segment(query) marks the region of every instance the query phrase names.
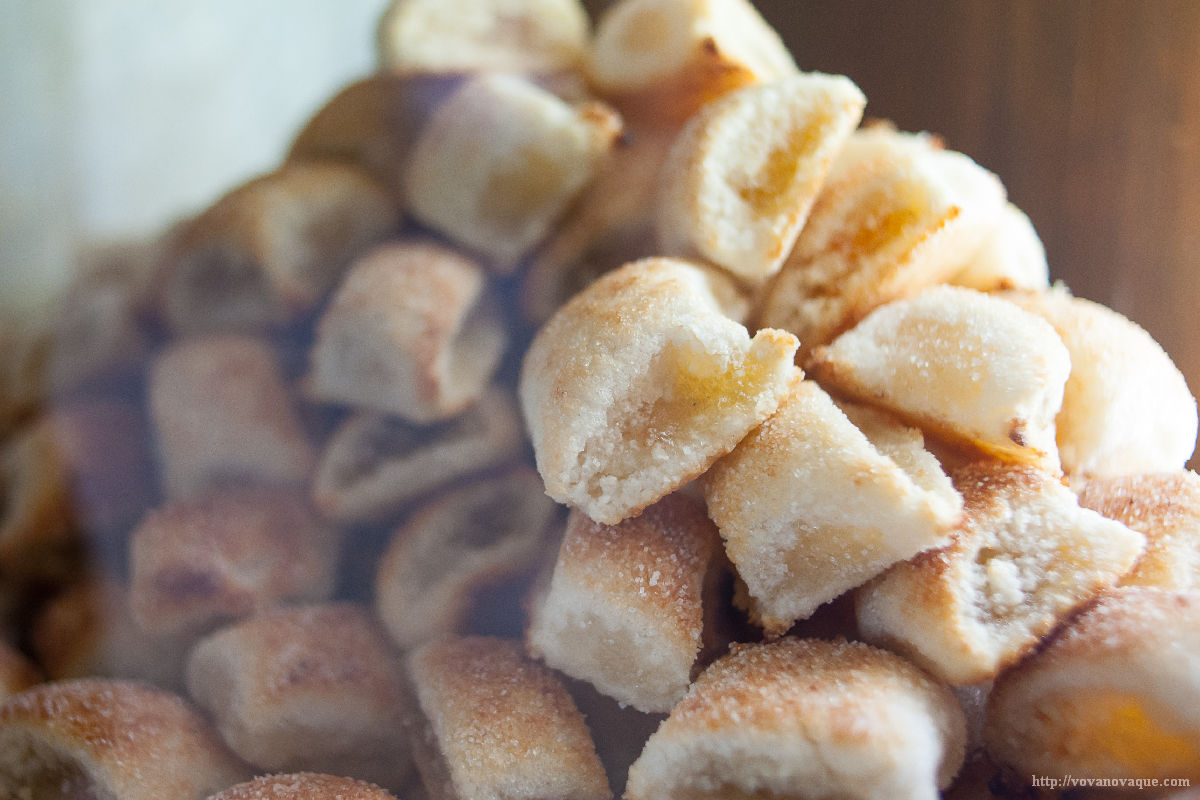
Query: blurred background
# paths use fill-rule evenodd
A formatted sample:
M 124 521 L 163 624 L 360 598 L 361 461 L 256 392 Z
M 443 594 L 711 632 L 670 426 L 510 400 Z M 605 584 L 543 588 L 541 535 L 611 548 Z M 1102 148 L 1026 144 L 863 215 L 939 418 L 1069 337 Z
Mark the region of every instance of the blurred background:
M 761 12 L 783 35 L 803 69 L 849 74 L 868 95 L 868 116 L 891 118 L 903 129 L 933 131 L 1002 177 L 1013 200 L 1029 214 L 1046 243 L 1052 274 L 1080 295 L 1108 304 L 1137 320 L 1160 341 L 1184 371 L 1194 392 L 1200 389 L 1200 2 L 1189 0 L 1079 0 L 1047 3 L 1036 0 L 924 0 L 918 4 L 870 0 L 757 0 Z M 374 68 L 373 30 L 387 0 L 215 0 L 191 5 L 142 0 L 6 0 L 0 6 L 0 266 L 5 314 L 43 300 L 65 279 L 79 244 L 153 234 L 178 217 L 201 209 L 226 190 L 278 162 L 297 128 L 336 88 Z M 594 14 L 608 3 L 586 0 Z

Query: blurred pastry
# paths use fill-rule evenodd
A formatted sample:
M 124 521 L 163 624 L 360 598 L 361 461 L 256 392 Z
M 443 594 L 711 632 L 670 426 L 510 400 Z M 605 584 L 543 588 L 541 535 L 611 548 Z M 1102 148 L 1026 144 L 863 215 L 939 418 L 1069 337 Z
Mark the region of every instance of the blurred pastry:
M 0 507 L 0 572 L 27 580 L 60 580 L 70 575 L 77 567 L 81 553 L 70 489 L 69 477 L 51 419 L 43 415 L 0 442 L 0 490 L 4 494 Z
M 979 247 L 970 257 L 965 266 L 951 277 L 948 282 L 954 285 L 985 291 L 1010 290 L 1045 290 L 1050 286 L 1048 265 L 1044 246 L 1029 217 L 1012 203 L 1008 202 L 990 230 L 985 234 Z
M 0 639 L 0 703 L 40 683 L 43 679 L 38 670 L 28 658 L 9 643 Z

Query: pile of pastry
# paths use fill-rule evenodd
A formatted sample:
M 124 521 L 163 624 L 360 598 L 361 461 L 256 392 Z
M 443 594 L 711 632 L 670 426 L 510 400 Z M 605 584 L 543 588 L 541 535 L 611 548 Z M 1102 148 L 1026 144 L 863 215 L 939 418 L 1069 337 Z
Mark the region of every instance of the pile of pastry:
M 1200 478 L 1185 468 L 1197 438 L 1197 403 L 1168 355 L 1133 321 L 1051 284 L 1039 237 L 994 175 L 933 137 L 863 120 L 866 99 L 849 78 L 804 72 L 747 0 L 616 0 L 593 25 L 578 0 L 394 0 L 379 25 L 379 72 L 338 92 L 297 135 L 285 160 L 147 244 L 93 252 L 44 333 L 7 343 L 3 358 L 0 545 L 0 797 L 568 799 L 1025 797 L 1038 776 L 1200 782 Z

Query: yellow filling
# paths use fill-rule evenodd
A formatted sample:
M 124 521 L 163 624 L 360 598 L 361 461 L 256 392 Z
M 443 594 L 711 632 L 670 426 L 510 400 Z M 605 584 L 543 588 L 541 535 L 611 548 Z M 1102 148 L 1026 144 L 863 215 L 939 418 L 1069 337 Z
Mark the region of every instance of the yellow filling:
M 767 383 L 768 371 L 762 362 L 749 359 L 731 364 L 713 357 L 682 351 L 677 356 L 677 367 L 674 371 L 673 398 L 676 403 L 685 404 L 692 412 L 699 412 L 706 407 L 720 411 L 741 407 L 753 402 Z
M 1044 718 L 1053 712 L 1057 717 L 1062 733 L 1050 747 L 1053 754 L 1075 762 L 1082 759 L 1101 768 L 1111 764 L 1126 774 L 1191 774 L 1200 768 L 1200 736 L 1177 733 L 1163 726 L 1156 716 L 1148 713 L 1139 699 L 1117 691 L 1088 692 L 1087 697 L 1063 699 L 1047 705 L 1039 715 Z
M 791 133 L 783 147 L 773 149 L 755 177 L 754 183 L 740 190 L 738 195 L 758 213 L 767 216 L 776 216 L 795 205 L 794 192 L 788 191 L 795 180 L 800 162 L 811 154 L 825 137 L 825 129 L 832 120 L 826 115 L 819 115 L 803 128 Z

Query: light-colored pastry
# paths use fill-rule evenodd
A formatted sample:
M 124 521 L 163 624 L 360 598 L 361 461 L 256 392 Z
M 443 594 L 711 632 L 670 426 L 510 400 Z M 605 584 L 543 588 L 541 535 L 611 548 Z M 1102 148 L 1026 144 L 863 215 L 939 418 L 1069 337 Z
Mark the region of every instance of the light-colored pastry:
M 1073 296 L 1060 286 L 1045 292 L 1011 292 L 1004 297 L 1047 320 L 1056 330 L 1070 353 L 1071 370 L 1056 423 L 1058 447 L 1064 470 L 1069 473 L 1113 475 L 1182 469 L 1195 450 L 1198 425 L 1197 403 L 1182 374 L 1164 350 L 1144 329 L 1119 313 L 1097 303 Z
M 253 780 L 230 787 L 212 796 L 207 800 L 396 800 L 395 796 L 375 785 L 355 779 L 309 772 L 261 775 Z
M 27 657 L 7 642 L 0 640 L 0 703 L 36 685 L 42 681 L 42 677 L 37 669 Z
M 1089 479 L 1078 488 L 1079 503 L 1144 535 L 1147 543 L 1145 551 L 1131 572 L 1122 578 L 1121 585 L 1147 586 L 1173 591 L 1200 590 L 1200 477 L 1192 470 Z
M 479 264 L 456 251 L 431 241 L 403 240 L 376 247 L 356 261 L 319 320 L 306 390 L 316 399 L 397 415 L 413 422 L 432 422 L 459 414 L 482 395 L 498 364 L 507 342 L 506 321 L 488 295 L 486 274 Z
M 50 418 L 44 414 L 31 423 L 24 425 L 0 444 L 0 491 L 3 501 L 0 505 L 0 572 L 19 577 L 60 579 L 70 574 L 76 566 L 78 545 L 68 475 Z
M 719 527 L 728 555 L 745 586 L 751 619 L 772 636 L 782 635 L 798 620 L 809 616 L 821 605 L 872 578 L 891 565 L 946 542 L 960 518 L 962 502 L 931 454 L 924 450 L 921 433 L 868 408 L 849 407 L 851 418 L 813 381 L 797 380 L 777 411 L 707 472 L 702 480 L 709 514 Z M 865 432 L 854 422 L 861 419 Z
M 989 698 L 985 736 L 991 754 L 1027 775 L 1072 775 L 1102 778 L 1170 778 L 1200 781 L 1200 593 L 1172 593 L 1138 586 L 1108 592 L 1076 619 L 1045 648 L 999 678 Z
M 157 449 L 162 489 L 169 499 L 199 496 L 217 487 L 247 483 L 298 484 L 308 480 L 316 457 L 286 384 L 277 353 L 264 341 L 246 336 L 220 335 L 177 340 L 160 351 L 148 375 L 148 399 L 152 433 Z
M 767 644 L 739 644 L 708 668 L 649 741 L 631 770 L 625 797 L 629 800 L 673 800 L 685 798 L 844 798 L 888 800 L 912 799 L 935 800 L 954 776 L 963 760 L 966 731 L 962 711 L 952 693 L 903 659 L 861 643 L 787 638 Z
M 148 514 L 132 533 L 130 545 L 130 602 L 135 621 L 145 631 L 160 635 L 201 632 L 227 620 L 247 616 L 290 601 L 312 601 L 327 598 L 332 590 L 337 568 L 338 540 L 335 532 L 319 521 L 301 490 L 248 487 L 225 490 L 192 500 L 169 503 Z
M 468 482 L 428 501 L 413 512 L 395 533 L 379 561 L 375 581 L 376 609 L 394 643 L 406 649 L 442 634 L 480 632 L 478 597 L 492 589 L 532 575 L 544 562 L 544 555 L 552 549 L 560 530 L 558 508 L 544 493 L 538 475 L 529 467 L 520 467 L 502 474 Z M 489 619 L 507 630 L 520 627 L 496 618 L 498 608 L 491 608 Z
M 1069 353 L 1052 327 L 1038 317 L 996 297 L 968 289 L 944 286 L 880 307 L 829 345 L 817 349 L 805 367 L 815 379 L 855 398 L 886 407 L 927 430 L 1001 458 L 1036 465 L 1053 470 L 1059 468 L 1054 426 L 1071 366 Z
M 41 684 L 0 704 L 0 796 L 11 798 L 94 798 L 105 800 L 200 800 L 219 790 L 250 777 L 248 770 L 226 747 L 206 720 L 193 708 L 176 695 L 138 683 L 96 679 Z
M 391 789 L 401 787 L 412 769 L 402 719 L 406 712 L 400 663 L 390 649 L 382 631 L 363 608 L 347 604 L 278 609 L 235 623 L 200 640 L 188 655 L 187 688 L 196 702 L 214 716 L 218 730 L 234 752 L 258 768 L 276 771 L 308 770 L 360 777 Z
M 1026 654 L 1074 610 L 1115 583 L 1130 570 L 1144 548 L 1144 536 L 1079 505 L 1073 493 L 1052 474 L 1027 466 L 985 460 L 956 471 L 952 477 L 964 500 L 964 520 L 950 544 L 896 565 L 858 591 L 857 610 L 860 631 L 865 639 L 897 651 L 951 684 L 974 684 L 991 678 Z
M 558 678 L 547 667 L 527 659 L 519 642 L 492 638 L 469 637 L 432 642 L 413 652 L 408 659 L 408 673 L 417 705 L 411 729 L 414 756 L 431 800 L 535 800 L 550 797 L 566 800 L 609 800 L 612 794 L 583 716 Z
M 1002 213 L 1006 192 L 997 178 L 961 153 L 943 149 L 934 137 L 896 132 L 888 126 L 867 126 L 847 139 L 834 162 L 805 225 L 783 267 L 768 288 L 759 312 L 757 324 L 785 329 L 801 338 L 801 361 L 818 345 L 826 344 L 883 303 L 914 294 L 950 278 L 968 262 Z
M 776 273 L 792 248 L 834 158 L 846 138 L 858 124 L 867 99 L 847 77 L 804 73 L 734 90 L 707 105 L 689 121 L 676 140 L 662 172 L 663 180 L 656 209 L 656 228 L 661 253 L 706 259 L 749 281 L 758 281 Z
M 392 0 L 381 18 L 377 34 L 379 62 L 383 71 L 398 75 L 460 74 L 481 72 L 554 73 L 579 69 L 584 59 L 591 27 L 587 13 L 579 0 Z
M 513 272 L 521 259 L 548 234 L 552 225 L 596 173 L 621 131 L 621 120 L 610 108 L 594 101 L 573 107 L 548 91 L 517 76 L 496 73 L 472 77 L 435 111 L 421 132 L 408 163 L 405 181 L 408 204 L 414 217 L 466 247 L 485 255 L 491 268 L 502 274 Z
M 517 459 L 524 445 L 519 410 L 510 394 L 500 389 L 491 389 L 462 414 L 435 425 L 419 426 L 397 417 L 368 412 L 351 415 L 333 432 L 318 463 L 313 483 L 314 504 L 324 517 L 339 522 L 360 522 L 383 518 L 446 483 Z
M 574 678 L 588 681 L 603 693 L 646 712 L 667 712 L 684 696 L 703 650 L 715 646 L 713 624 L 719 581 L 726 571 L 718 533 L 699 501 L 677 492 L 662 499 L 637 516 L 613 526 L 596 523 L 577 511 L 572 513 L 547 589 L 533 601 L 526 639 L 530 652 L 554 668 Z
M 737 295 L 729 279 L 677 259 L 653 258 L 631 263 L 604 276 L 576 296 L 541 329 L 524 358 L 519 387 L 522 409 L 547 493 L 605 524 L 616 524 L 692 480 L 776 410 L 794 374 L 795 337 L 778 330 L 759 330 L 752 338 L 746 328 L 726 315 L 726 299 Z
M 640 122 L 671 127 L 682 123 L 709 101 L 740 87 L 794 74 L 798 69 L 782 40 L 748 0 L 622 0 L 611 5 L 600 18 L 588 58 L 587 71 L 591 84 L 602 96 L 610 99 L 626 114 Z
M 290 324 L 308 314 L 340 278 L 353 257 L 388 236 L 399 226 L 399 210 L 385 189 L 359 168 L 339 162 L 292 162 L 237 187 L 173 235 L 161 258 L 161 314 L 176 332 L 253 331 Z
M 1049 271 L 1044 246 L 1028 215 L 1008 201 L 981 244 L 962 269 L 955 273 L 949 280 L 951 284 L 984 291 L 1025 289 L 1030 290 L 1049 289 Z

